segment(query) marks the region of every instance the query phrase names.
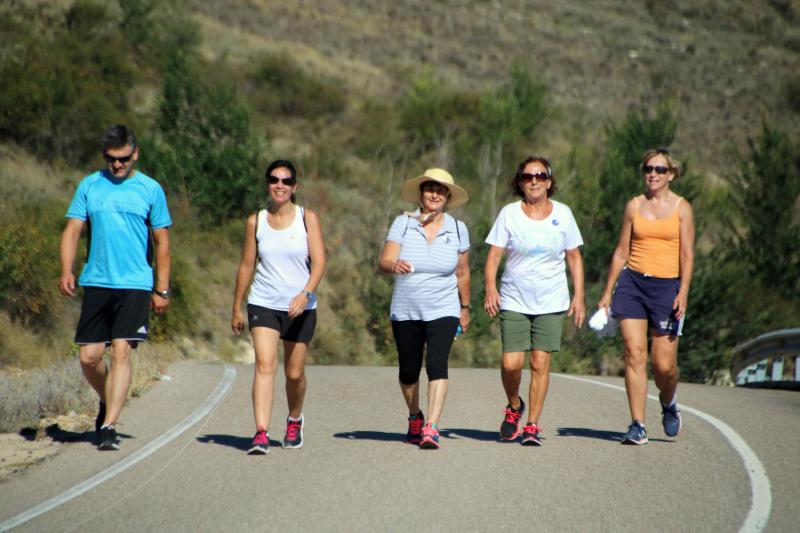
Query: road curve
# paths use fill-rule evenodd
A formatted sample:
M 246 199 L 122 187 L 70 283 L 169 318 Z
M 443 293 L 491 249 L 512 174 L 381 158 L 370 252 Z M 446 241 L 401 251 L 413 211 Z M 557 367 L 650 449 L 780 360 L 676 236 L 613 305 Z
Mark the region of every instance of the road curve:
M 425 452 L 401 443 L 406 419 L 393 368 L 309 366 L 305 444 L 300 450 L 282 450 L 277 444 L 283 433 L 286 408 L 279 375 L 271 435 L 274 447 L 267 457 L 245 455 L 253 431 L 250 401 L 251 366 L 228 367 L 218 364 L 183 362 L 170 369 L 171 380 L 158 383 L 146 395 L 131 402 L 123 414 L 121 452 L 96 452 L 89 433 L 61 436 L 70 442 L 59 454 L 0 485 L 0 527 L 43 503 L 58 502 L 41 514 L 26 517 L 14 531 L 107 531 L 217 531 L 237 527 L 264 530 L 514 530 L 525 529 L 598 531 L 605 530 L 796 531 L 800 512 L 795 500 L 800 492 L 800 395 L 796 392 L 723 388 L 681 384 L 678 398 L 684 409 L 684 428 L 677 440 L 663 436 L 657 402 L 648 402 L 648 446 L 624 447 L 617 442 L 629 419 L 620 378 L 553 376 L 543 419 L 544 446 L 534 449 L 496 441 L 504 401 L 497 370 L 451 369 L 450 391 L 442 423 L 442 450 Z M 769 505 L 764 509 L 764 486 L 753 481 L 752 464 L 762 466 Z M 65 496 L 82 484 L 86 490 L 69 500 Z M 751 450 L 750 464 L 742 454 L 741 445 Z M 87 487 L 87 481 L 102 475 L 103 481 Z

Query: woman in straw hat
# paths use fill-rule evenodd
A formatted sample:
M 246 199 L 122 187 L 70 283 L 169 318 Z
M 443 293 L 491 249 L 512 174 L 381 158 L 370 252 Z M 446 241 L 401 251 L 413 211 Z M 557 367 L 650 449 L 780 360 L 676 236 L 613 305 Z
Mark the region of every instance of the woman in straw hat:
M 466 225 L 446 213 L 444 209 L 457 207 L 469 201 L 466 191 L 455 184 L 452 176 L 444 169 L 430 168 L 422 175 L 404 182 L 401 191 L 402 198 L 419 206 L 418 210 L 397 216 L 390 229 L 379 262 L 382 271 L 396 276 L 391 306 L 392 328 L 399 356 L 399 378 L 401 390 L 409 410 L 407 441 L 423 448 L 439 449 L 438 425 L 448 387 L 448 361 L 450 349 L 459 329 L 466 333 L 470 319 L 470 276 L 468 260 L 469 237 Z M 425 359 L 428 378 L 428 415 L 427 424 L 419 405 L 419 378 L 426 344 L 428 353 Z
M 525 404 L 518 394 L 525 360 L 525 352 L 530 351 L 531 381 L 529 391 L 530 412 L 522 433 L 522 445 L 541 445 L 539 421 L 549 384 L 550 354 L 560 349 L 561 333 L 564 312 L 573 317 L 576 326 L 581 327 L 585 317 L 583 263 L 579 248 L 584 243 L 569 206 L 549 199 L 557 190 L 550 163 L 543 157 L 529 157 L 519 164 L 511 189 L 521 200 L 504 206 L 485 241 L 491 246 L 485 266 L 485 308 L 490 317 L 500 313 L 503 351 L 501 378 L 508 400 L 500 430 L 500 439 L 510 441 L 517 438 Z M 496 287 L 496 275 L 503 253 L 508 254 L 499 292 Z M 574 295 L 570 301 L 565 268 L 565 257 L 571 273 Z

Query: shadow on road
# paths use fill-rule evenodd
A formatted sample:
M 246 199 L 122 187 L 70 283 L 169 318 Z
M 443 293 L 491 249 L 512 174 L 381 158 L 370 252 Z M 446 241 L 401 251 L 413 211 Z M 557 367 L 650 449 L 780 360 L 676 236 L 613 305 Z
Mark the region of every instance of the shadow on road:
M 364 431 L 357 431 L 337 433 L 333 434 L 333 437 L 338 438 L 354 440 L 365 440 L 388 441 L 403 441 L 406 435 L 402 433 L 393 433 L 377 431 L 370 431 L 366 430 Z
M 395 441 L 404 441 L 405 437 L 405 433 L 399 433 L 363 430 L 339 433 L 332 435 L 337 438 L 356 440 Z M 468 439 L 484 441 L 498 441 L 498 432 L 472 429 L 440 429 L 440 435 L 442 438 L 455 439 Z
M 557 435 L 560 437 L 581 437 L 612 441 L 621 441 L 624 435 L 623 432 L 616 431 L 598 430 L 587 428 L 561 427 L 563 428 L 557 428 Z
M 579 437 L 592 438 L 602 440 L 621 442 L 625 432 L 598 430 L 587 428 L 577 428 L 565 427 L 563 428 L 557 428 L 557 436 L 564 437 Z M 648 440 L 651 442 L 672 443 L 676 441 L 673 440 L 649 437 Z
M 214 444 L 231 447 L 239 450 L 246 451 L 251 448 L 252 437 L 244 437 L 232 435 L 216 434 L 198 436 L 197 441 L 206 444 Z M 281 442 L 270 438 L 270 447 L 281 447 Z
M 45 428 L 45 434 L 51 439 L 56 442 L 65 443 L 71 443 L 86 442 L 94 445 L 99 443 L 98 437 L 93 429 L 91 430 L 79 432 L 62 429 L 58 424 L 52 424 Z M 117 436 L 121 439 L 131 439 L 135 437 L 128 434 L 117 431 Z M 29 438 L 26 434 L 22 436 Z

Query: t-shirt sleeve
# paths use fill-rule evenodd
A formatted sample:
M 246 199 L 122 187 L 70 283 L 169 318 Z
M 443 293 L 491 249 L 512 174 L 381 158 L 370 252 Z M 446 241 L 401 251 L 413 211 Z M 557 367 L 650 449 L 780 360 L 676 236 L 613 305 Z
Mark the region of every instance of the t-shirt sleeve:
M 468 229 L 465 223 L 457 220 L 456 223 L 457 223 L 460 237 L 459 253 L 465 252 L 469 250 L 471 245 L 470 246 L 469 234 Z
M 581 234 L 576 221 L 570 208 L 564 205 L 565 209 L 565 248 L 567 250 L 572 250 L 584 244 L 582 238 Z
M 70 218 L 79 219 L 85 221 L 88 219 L 88 212 L 86 195 L 87 187 L 87 182 L 84 178 L 77 187 L 71 202 L 66 213 L 66 218 Z
M 508 211 L 506 206 L 500 212 L 485 241 L 488 244 L 502 248 L 506 248 L 508 244 L 509 238 L 507 223 L 507 217 Z
M 406 225 L 410 222 L 409 217 L 405 215 L 401 215 L 396 217 L 389 230 L 386 240 L 389 241 L 400 243 L 402 244 L 404 233 L 406 229 Z
M 171 226 L 172 222 L 168 208 L 164 191 L 160 186 L 154 188 L 153 197 L 153 202 L 151 206 L 150 217 L 150 224 L 153 229 L 159 229 Z

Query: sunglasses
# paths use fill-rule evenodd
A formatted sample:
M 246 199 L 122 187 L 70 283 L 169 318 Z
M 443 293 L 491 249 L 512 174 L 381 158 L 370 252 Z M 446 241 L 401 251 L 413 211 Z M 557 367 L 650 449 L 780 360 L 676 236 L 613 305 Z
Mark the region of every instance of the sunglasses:
M 126 156 L 116 157 L 112 156 L 106 153 L 102 154 L 105 160 L 108 164 L 113 164 L 117 162 L 124 164 L 130 162 L 133 156 L 134 152 L 132 152 Z
M 287 186 L 294 186 L 296 182 L 296 178 L 292 177 L 282 178 L 275 176 L 270 175 L 268 178 L 268 184 L 274 185 L 280 183 Z
M 670 169 L 664 166 L 657 166 L 647 165 L 642 167 L 643 174 L 648 174 L 654 171 L 660 175 L 666 174 Z
M 519 181 L 522 182 L 532 181 L 534 180 L 540 183 L 546 182 L 551 177 L 545 172 L 539 172 L 537 173 L 525 173 L 520 175 Z

